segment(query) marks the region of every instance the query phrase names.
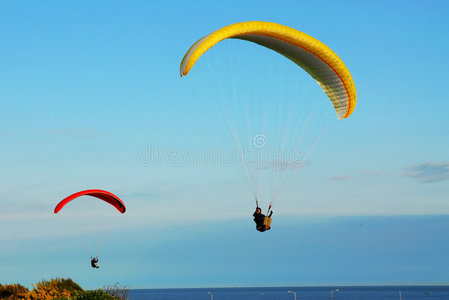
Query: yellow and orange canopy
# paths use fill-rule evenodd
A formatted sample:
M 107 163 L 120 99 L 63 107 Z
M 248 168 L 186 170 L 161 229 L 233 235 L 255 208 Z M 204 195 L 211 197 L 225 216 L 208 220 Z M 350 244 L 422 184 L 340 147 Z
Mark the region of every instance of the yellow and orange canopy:
M 356 89 L 351 74 L 343 62 L 331 49 L 321 42 L 311 36 L 289 27 L 271 22 L 250 21 L 230 25 L 215 31 L 198 40 L 188 51 L 185 55 L 181 63 L 180 72 L 181 76 L 186 76 L 198 59 L 208 50 L 216 44 L 223 40 L 230 38 L 240 39 L 250 41 L 266 47 L 279 53 L 288 58 L 302 68 L 317 81 L 328 96 L 332 103 L 340 120 L 349 117 L 352 113 L 356 105 Z

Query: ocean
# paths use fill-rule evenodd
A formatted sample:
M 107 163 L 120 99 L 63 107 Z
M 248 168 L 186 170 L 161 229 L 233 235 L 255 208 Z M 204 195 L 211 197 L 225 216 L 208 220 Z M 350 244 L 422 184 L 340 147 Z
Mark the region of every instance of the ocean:
M 189 300 L 241 300 L 245 299 L 276 300 L 286 300 L 305 299 L 322 300 L 326 299 L 339 300 L 352 300 L 361 299 L 365 300 L 386 299 L 398 299 L 402 300 L 421 299 L 442 299 L 449 300 L 449 286 L 368 286 L 366 287 L 270 287 L 234 288 L 200 288 L 178 289 L 131 289 L 129 295 L 131 300 L 137 300 L 149 299 L 172 300 L 178 299 Z

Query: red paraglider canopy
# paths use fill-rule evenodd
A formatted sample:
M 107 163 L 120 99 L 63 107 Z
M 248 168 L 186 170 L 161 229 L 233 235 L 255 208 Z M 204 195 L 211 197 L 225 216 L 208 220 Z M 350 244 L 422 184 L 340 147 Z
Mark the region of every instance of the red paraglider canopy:
M 67 203 L 81 196 L 90 196 L 95 197 L 104 201 L 114 206 L 119 212 L 123 213 L 127 210 L 124 204 L 118 197 L 111 193 L 107 191 L 95 189 L 90 190 L 86 190 L 75 193 L 67 197 L 57 204 L 54 210 L 55 214 L 59 212 Z

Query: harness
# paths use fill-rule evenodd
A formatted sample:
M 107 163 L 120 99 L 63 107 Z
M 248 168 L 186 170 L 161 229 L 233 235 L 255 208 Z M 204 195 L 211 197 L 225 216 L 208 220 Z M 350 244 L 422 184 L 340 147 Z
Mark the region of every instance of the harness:
M 272 206 L 272 204 L 270 204 L 268 209 L 267 212 L 266 216 L 264 217 L 263 224 L 263 230 L 259 230 L 258 226 L 256 226 L 257 230 L 261 231 L 262 232 L 271 229 L 270 226 L 271 226 L 272 218 L 270 217 L 269 216 Z M 257 198 L 255 199 L 256 203 L 256 207 L 260 209 L 258 204 L 258 200 Z

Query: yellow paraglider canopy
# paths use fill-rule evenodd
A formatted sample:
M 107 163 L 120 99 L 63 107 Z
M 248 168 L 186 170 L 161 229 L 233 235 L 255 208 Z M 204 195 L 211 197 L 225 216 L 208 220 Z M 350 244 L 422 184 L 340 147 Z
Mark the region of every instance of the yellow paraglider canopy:
M 230 25 L 222 28 L 200 39 L 194 44 L 191 47 L 185 55 L 181 63 L 180 72 L 181 76 L 186 76 L 198 59 L 208 50 L 216 44 L 225 39 L 232 38 L 245 40 L 253 42 L 275 51 L 283 55 L 301 67 L 317 81 L 328 96 L 332 103 L 340 120 L 349 117 L 352 113 L 356 105 L 356 89 L 351 74 L 343 62 L 331 49 L 321 42 L 311 36 L 289 27 L 271 22 L 249 21 Z

